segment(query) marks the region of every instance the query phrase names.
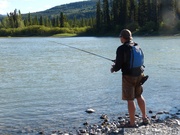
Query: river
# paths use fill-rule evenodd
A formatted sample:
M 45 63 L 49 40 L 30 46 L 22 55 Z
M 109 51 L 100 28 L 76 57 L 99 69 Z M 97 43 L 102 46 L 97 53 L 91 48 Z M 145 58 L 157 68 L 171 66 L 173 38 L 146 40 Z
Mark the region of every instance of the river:
M 111 118 L 117 117 L 127 113 L 127 107 L 126 102 L 121 100 L 121 72 L 114 73 L 110 73 L 112 62 L 108 60 L 83 52 L 74 48 L 82 49 L 110 59 L 114 59 L 117 48 L 120 44 L 119 38 L 105 37 L 100 38 L 92 37 L 81 37 L 59 38 L 48 37 L 44 38 L 40 37 L 34 37 L 30 38 L 0 38 L 0 134 L 33 134 L 42 131 L 48 132 L 60 130 L 71 130 L 75 127 L 81 127 L 85 121 L 92 124 L 100 121 L 99 117 L 103 114 L 107 114 Z M 144 85 L 144 89 L 143 96 L 145 97 L 147 105 L 147 110 L 159 111 L 166 110 L 179 106 L 180 72 L 180 37 L 134 37 L 134 41 L 139 43 L 145 54 L 145 74 L 150 76 L 148 80 Z M 84 111 L 89 108 L 93 108 L 96 112 L 92 114 L 88 114 Z

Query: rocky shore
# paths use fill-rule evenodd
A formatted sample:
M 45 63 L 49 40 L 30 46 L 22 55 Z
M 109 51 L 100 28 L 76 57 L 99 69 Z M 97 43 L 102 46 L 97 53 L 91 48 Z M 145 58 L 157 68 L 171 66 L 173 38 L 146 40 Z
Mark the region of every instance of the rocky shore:
M 129 117 L 127 113 L 124 117 L 119 117 L 115 120 L 110 120 L 106 114 L 102 114 L 99 119 L 103 120 L 102 121 L 101 123 L 95 124 L 92 125 L 87 122 L 83 123 L 84 127 L 81 127 L 70 132 L 60 131 L 54 131 L 50 134 L 53 135 L 180 135 L 180 109 L 179 109 L 175 107 L 176 108 L 174 108 L 168 112 L 164 111 L 156 112 L 156 113 L 150 110 L 148 113 L 150 124 L 144 125 L 142 122 L 142 118 L 138 115 L 136 115 L 136 122 L 138 126 L 137 128 L 129 128 L 124 125 L 129 122 Z M 88 109 L 92 111 L 85 111 L 88 113 L 92 113 L 96 112 L 92 109 Z M 39 134 L 45 134 L 44 132 L 40 132 Z

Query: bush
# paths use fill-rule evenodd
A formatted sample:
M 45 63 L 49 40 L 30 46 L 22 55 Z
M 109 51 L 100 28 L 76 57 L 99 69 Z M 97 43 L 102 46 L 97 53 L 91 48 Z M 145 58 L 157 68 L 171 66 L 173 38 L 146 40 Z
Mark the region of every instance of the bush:
M 151 22 L 148 22 L 142 27 L 140 29 L 141 32 L 152 32 L 157 31 L 155 22 L 149 21 Z
M 0 29 L 0 36 L 51 36 L 57 34 L 69 33 L 70 34 L 79 34 L 84 33 L 90 28 L 88 27 L 84 27 L 78 28 L 80 27 L 74 28 L 64 28 L 54 27 L 52 28 L 39 25 L 32 25 L 34 26 L 30 26 L 21 28 L 13 28 L 3 29 L 5 28 Z
M 180 21 L 178 21 L 176 27 L 174 28 L 178 31 L 180 31 Z
M 126 26 L 126 28 L 132 31 L 133 32 L 137 31 L 139 28 L 139 26 L 137 22 L 133 23 L 131 23 Z

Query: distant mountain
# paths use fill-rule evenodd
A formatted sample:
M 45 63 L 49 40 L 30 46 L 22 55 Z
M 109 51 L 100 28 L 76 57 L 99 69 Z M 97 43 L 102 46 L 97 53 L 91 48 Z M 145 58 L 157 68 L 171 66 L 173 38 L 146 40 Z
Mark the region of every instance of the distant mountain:
M 44 11 L 37 12 L 31 13 L 32 16 L 36 16 L 34 15 L 41 16 L 46 16 L 50 17 L 53 16 L 60 15 L 61 11 L 62 12 L 68 17 L 66 18 L 73 19 L 75 16 L 77 19 L 82 18 L 86 18 L 95 17 L 96 13 L 96 8 L 97 0 L 90 0 L 88 1 L 76 2 L 74 3 L 66 4 L 53 7 Z
M 0 13 L 0 18 L 2 18 L 6 15 L 1 15 Z

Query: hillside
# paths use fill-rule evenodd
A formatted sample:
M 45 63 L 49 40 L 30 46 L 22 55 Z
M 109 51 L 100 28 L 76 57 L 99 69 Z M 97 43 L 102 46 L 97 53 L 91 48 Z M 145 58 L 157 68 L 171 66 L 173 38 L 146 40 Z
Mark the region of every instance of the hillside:
M 0 20 L 4 18 L 5 16 L 0 14 Z
M 30 14 L 33 16 L 37 15 L 38 16 L 54 16 L 59 15 L 62 11 L 69 19 L 73 19 L 75 16 L 78 20 L 78 18 L 86 18 L 95 17 L 96 13 L 96 6 L 97 0 L 90 0 L 88 1 L 76 2 L 74 3 L 66 4 L 53 7 L 44 11 L 43 11 L 32 13 Z

